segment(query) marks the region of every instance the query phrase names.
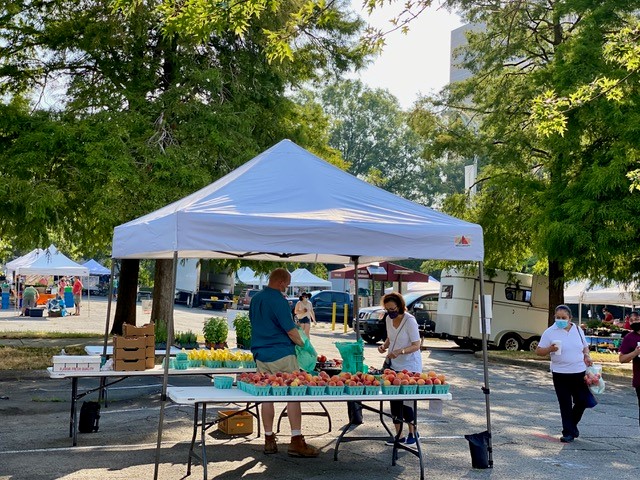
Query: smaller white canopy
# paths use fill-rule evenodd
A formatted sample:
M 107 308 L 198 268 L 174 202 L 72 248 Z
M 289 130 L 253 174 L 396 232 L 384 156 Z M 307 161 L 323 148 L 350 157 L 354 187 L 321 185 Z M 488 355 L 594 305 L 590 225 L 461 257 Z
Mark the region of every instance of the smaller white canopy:
M 237 280 L 246 285 L 255 286 L 262 286 L 268 284 L 268 277 L 265 275 L 256 275 L 254 271 L 249 267 L 241 267 L 236 273 Z
M 333 284 L 329 281 L 321 278 L 315 275 L 306 269 L 303 268 L 299 268 L 291 272 L 291 279 L 290 286 L 295 287 L 321 287 L 330 288 Z
M 19 275 L 54 275 L 77 276 L 81 276 L 85 277 L 89 275 L 89 269 L 71 260 L 62 253 L 52 244 L 46 250 L 42 250 L 34 257 L 32 257 L 30 262 L 25 262 L 15 268 L 15 273 Z
M 17 268 L 33 263 L 44 250 L 37 248 L 30 252 L 9 262 L 5 265 L 7 276 L 13 276 Z
M 582 281 L 578 282 L 571 282 L 566 285 L 564 293 L 566 303 L 576 303 L 600 305 L 636 305 L 640 304 L 640 285 L 634 284 L 629 285 L 613 284 L 609 287 L 605 287 L 601 285 L 594 285 L 587 281 Z

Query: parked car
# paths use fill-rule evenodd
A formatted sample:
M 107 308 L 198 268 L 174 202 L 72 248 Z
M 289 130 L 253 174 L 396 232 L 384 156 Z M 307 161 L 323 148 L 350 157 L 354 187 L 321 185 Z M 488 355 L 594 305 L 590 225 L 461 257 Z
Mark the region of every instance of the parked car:
M 238 299 L 237 309 L 241 310 L 245 309 L 249 309 L 251 298 L 261 290 L 255 289 L 247 289 L 242 291 Z
M 435 330 L 435 323 L 439 293 L 437 292 L 418 292 L 403 294 L 408 312 L 415 316 L 418 324 L 420 333 L 422 337 L 433 335 Z M 366 342 L 370 344 L 375 344 L 382 340 L 386 339 L 387 334 L 386 330 L 385 317 L 386 311 L 380 306 L 362 308 L 359 310 L 358 321 L 361 338 Z
M 314 309 L 316 320 L 329 322 L 332 320 L 333 304 L 336 303 L 336 322 L 344 322 L 344 304 L 348 305 L 348 320 L 350 323 L 353 315 L 353 300 L 350 294 L 347 292 L 331 290 L 323 290 L 321 291 L 312 291 L 310 301 Z

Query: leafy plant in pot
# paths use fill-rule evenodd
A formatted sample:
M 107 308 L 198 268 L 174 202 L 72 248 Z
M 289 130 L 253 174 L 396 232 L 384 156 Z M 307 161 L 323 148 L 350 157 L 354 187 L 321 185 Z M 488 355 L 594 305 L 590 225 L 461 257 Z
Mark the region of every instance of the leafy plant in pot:
M 237 315 L 233 321 L 233 325 L 236 332 L 236 336 L 237 344 L 238 348 L 250 349 L 251 345 L 251 325 L 249 317 L 247 313 L 242 313 Z
M 154 324 L 155 341 L 155 345 L 157 349 L 165 349 L 167 345 L 168 331 L 166 323 L 159 321 L 155 321 Z
M 206 320 L 203 329 L 204 338 L 207 347 L 216 349 L 227 348 L 228 325 L 225 318 L 215 317 L 211 317 Z
M 176 343 L 182 348 L 189 349 L 193 349 L 198 347 L 197 338 L 196 334 L 189 330 L 189 331 L 185 332 L 181 332 L 177 333 L 176 338 Z

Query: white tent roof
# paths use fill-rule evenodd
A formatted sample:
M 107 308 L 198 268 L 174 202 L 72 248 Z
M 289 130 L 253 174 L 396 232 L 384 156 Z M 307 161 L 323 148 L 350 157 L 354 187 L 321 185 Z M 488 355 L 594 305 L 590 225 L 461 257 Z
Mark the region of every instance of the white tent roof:
M 572 282 L 566 285 L 564 293 L 566 303 L 578 303 L 600 305 L 636 305 L 640 304 L 640 285 L 634 284 L 628 285 L 616 284 L 606 287 L 599 285 L 593 285 L 588 281 L 582 281 L 580 282 Z
M 241 282 L 247 285 L 251 285 L 260 286 L 268 284 L 268 277 L 265 275 L 256 275 L 254 271 L 249 267 L 242 267 L 236 271 L 236 275 L 237 279 Z
M 295 287 L 331 287 L 332 283 L 317 276 L 312 273 L 306 269 L 302 268 L 299 268 L 291 272 L 291 279 L 290 286 Z
M 5 266 L 6 271 L 8 276 L 12 276 L 18 267 L 27 265 L 33 263 L 44 250 L 37 248 L 30 252 L 7 263 Z
M 171 258 L 176 251 L 179 258 L 243 258 L 257 260 L 341 263 L 349 263 L 350 257 L 357 256 L 362 263 L 387 259 L 422 258 L 470 261 L 482 261 L 484 253 L 482 228 L 409 201 L 366 183 L 324 161 L 288 140 L 284 140 L 212 184 L 172 204 L 115 228 L 112 254 L 114 258 Z
M 17 275 L 57 275 L 80 276 L 89 276 L 89 269 L 72 261 L 62 253 L 58 251 L 54 245 L 50 245 L 48 249 L 42 250 L 36 255 L 31 257 L 31 261 L 27 263 L 23 262 L 14 269 Z

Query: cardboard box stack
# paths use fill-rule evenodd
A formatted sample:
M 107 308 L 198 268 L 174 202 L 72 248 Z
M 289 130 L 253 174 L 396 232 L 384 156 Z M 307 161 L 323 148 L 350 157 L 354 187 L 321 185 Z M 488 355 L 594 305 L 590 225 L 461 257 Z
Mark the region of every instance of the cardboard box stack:
M 114 336 L 113 342 L 114 360 L 114 370 L 119 371 L 139 371 L 153 368 L 155 363 L 155 343 L 154 324 L 150 323 L 139 327 L 125 324 L 123 328 L 123 336 Z
M 218 424 L 218 429 L 224 433 L 231 435 L 242 435 L 251 434 L 253 431 L 253 416 L 247 412 L 237 413 L 237 410 L 223 410 L 218 412 L 218 417 L 220 420 Z

